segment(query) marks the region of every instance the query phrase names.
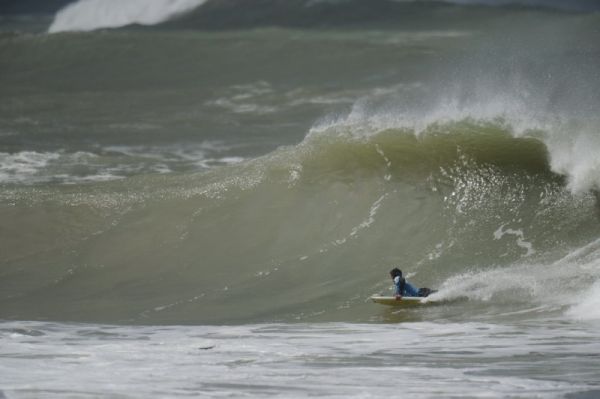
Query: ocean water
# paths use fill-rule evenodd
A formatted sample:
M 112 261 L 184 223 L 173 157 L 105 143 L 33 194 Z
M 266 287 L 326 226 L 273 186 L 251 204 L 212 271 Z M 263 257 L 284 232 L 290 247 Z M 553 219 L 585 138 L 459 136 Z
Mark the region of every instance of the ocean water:
M 148 1 L 68 0 L 51 2 L 9 2 L 0 9 L 0 398 L 285 397 L 395 397 L 594 398 L 600 396 L 600 60 L 600 4 L 594 1 L 416 1 L 212 0 Z M 391 308 L 370 303 L 369 295 L 392 293 L 388 271 L 399 266 L 414 285 L 438 289 L 425 306 Z

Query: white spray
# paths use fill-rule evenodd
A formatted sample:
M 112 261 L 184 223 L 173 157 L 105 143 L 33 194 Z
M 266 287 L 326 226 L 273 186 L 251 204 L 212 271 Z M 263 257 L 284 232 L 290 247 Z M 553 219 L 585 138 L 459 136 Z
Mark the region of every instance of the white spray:
M 160 23 L 182 14 L 189 12 L 203 4 L 206 0 L 81 0 L 69 5 L 58 12 L 48 31 L 50 33 L 70 31 L 90 31 L 103 28 L 115 28 L 133 24 L 152 25 Z

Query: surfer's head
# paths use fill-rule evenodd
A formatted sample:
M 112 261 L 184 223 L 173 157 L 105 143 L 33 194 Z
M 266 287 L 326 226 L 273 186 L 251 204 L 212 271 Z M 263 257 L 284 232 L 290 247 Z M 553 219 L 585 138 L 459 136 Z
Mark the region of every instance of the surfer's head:
M 390 271 L 390 275 L 392 279 L 398 276 L 401 277 L 402 277 L 402 271 L 398 268 L 394 268 Z

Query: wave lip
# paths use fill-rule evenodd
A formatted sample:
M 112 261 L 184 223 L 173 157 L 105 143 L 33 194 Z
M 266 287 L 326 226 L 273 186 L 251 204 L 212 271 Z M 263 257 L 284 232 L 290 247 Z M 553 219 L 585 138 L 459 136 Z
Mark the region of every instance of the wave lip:
M 58 12 L 53 22 L 49 28 L 48 33 L 53 33 L 69 31 L 90 31 L 102 28 L 115 28 L 134 24 L 149 25 L 154 25 L 190 11 L 203 4 L 206 0 L 114 0 L 110 1 L 104 0 L 81 0 L 69 5 Z

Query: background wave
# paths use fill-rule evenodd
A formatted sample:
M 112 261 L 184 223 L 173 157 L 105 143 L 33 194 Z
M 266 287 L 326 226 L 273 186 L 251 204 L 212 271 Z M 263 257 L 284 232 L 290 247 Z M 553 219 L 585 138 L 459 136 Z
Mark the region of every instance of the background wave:
M 162 0 L 143 1 L 131 0 L 116 2 L 101 0 L 80 0 L 69 4 L 56 13 L 55 19 L 49 29 L 50 33 L 65 31 L 87 31 L 104 28 L 116 28 L 131 25 L 154 25 L 173 20 L 168 26 L 207 29 L 224 29 L 269 26 L 319 27 L 334 26 L 381 26 L 409 28 L 413 29 L 422 25 L 424 19 L 434 20 L 439 29 L 453 26 L 457 28 L 467 17 L 472 20 L 489 18 L 495 11 L 485 9 L 489 6 L 513 9 L 524 8 L 587 12 L 600 10 L 600 6 L 595 1 L 585 0 L 565 2 L 549 0 L 525 0 L 517 1 L 495 0 L 419 1 L 396 2 L 385 0 L 366 1 L 356 0 L 333 1 L 295 0 L 246 1 L 242 0 L 180 0 L 174 2 Z
M 69 5 L 58 12 L 52 24 L 48 29 L 49 33 L 68 31 L 89 31 L 101 28 L 115 28 L 134 24 L 147 25 L 154 25 L 190 11 L 204 3 L 206 0 L 135 0 L 119 1 L 93 0 L 80 0 Z

